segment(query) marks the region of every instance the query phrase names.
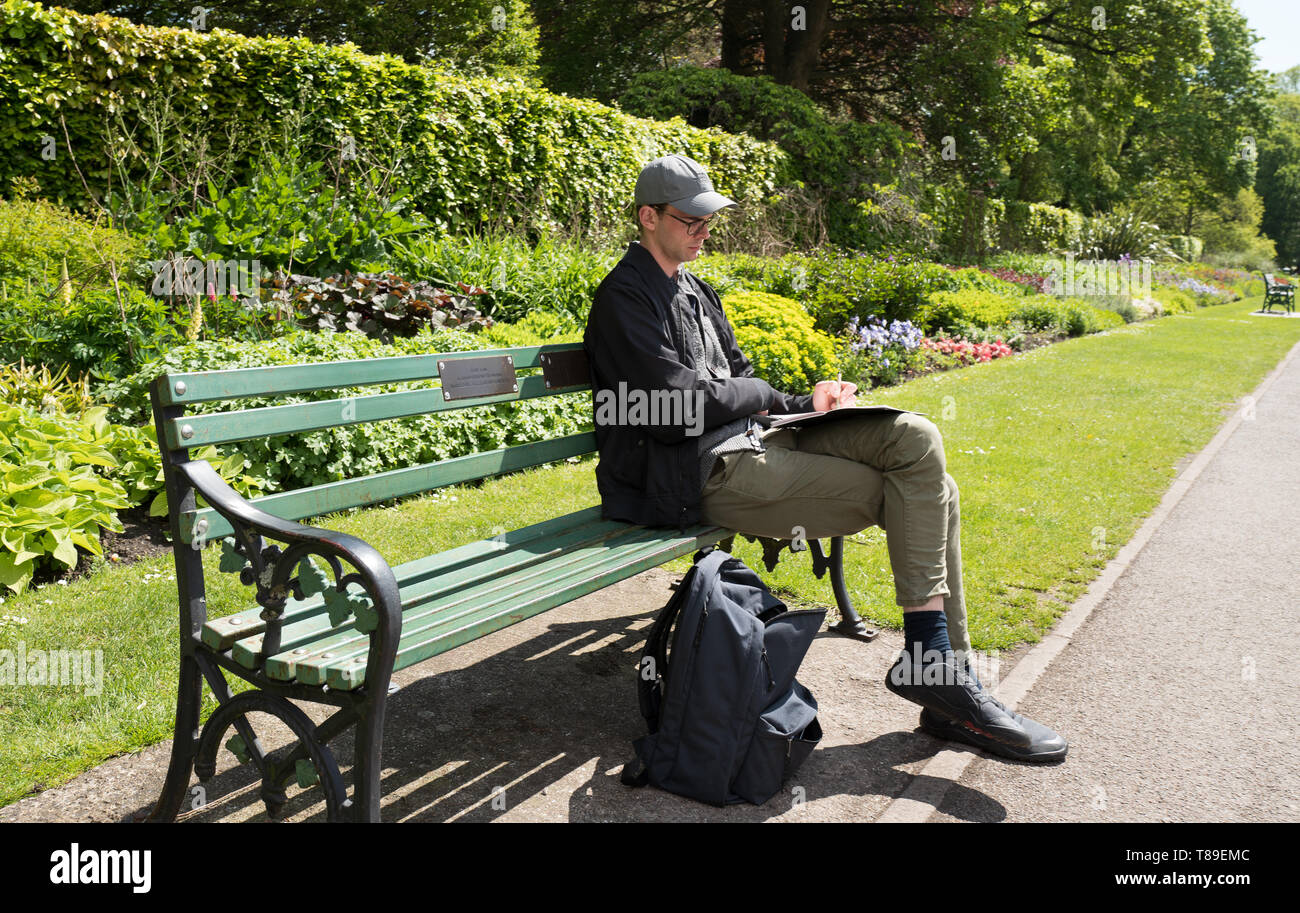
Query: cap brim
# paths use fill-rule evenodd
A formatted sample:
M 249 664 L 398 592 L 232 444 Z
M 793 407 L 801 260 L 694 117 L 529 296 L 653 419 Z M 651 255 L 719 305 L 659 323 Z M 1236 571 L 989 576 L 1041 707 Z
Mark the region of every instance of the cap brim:
M 670 204 L 688 215 L 701 218 L 725 208 L 738 205 L 736 202 L 714 191 L 706 191 L 681 200 L 670 201 Z

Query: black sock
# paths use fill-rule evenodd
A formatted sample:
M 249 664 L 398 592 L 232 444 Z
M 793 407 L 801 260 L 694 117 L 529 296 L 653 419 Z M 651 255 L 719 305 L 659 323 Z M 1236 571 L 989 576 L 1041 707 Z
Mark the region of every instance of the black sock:
M 971 656 L 967 654 L 959 662 L 948 635 L 944 610 L 904 612 L 905 646 L 911 655 L 913 664 L 923 666 L 936 657 L 932 652 L 927 659 L 927 651 L 935 651 L 945 659 L 952 658 L 957 665 L 962 666 L 967 674 L 979 688 L 983 687 L 976 674 Z
M 914 665 L 927 665 L 936 655 L 929 651 L 936 651 L 938 656 L 943 657 L 952 651 L 947 629 L 945 612 L 941 610 L 904 612 L 905 649 L 911 654 L 911 660 Z

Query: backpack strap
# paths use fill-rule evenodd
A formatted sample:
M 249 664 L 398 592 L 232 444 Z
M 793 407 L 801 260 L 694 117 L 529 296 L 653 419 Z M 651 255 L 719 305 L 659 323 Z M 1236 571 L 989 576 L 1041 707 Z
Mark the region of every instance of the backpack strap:
M 648 783 L 648 771 L 638 754 L 624 764 L 620 777 L 621 782 L 626 786 L 634 788 L 645 787 Z
M 647 640 L 638 663 L 638 694 L 640 709 L 650 734 L 658 731 L 660 705 L 662 697 L 660 686 L 661 676 L 666 669 L 670 632 L 699 574 L 717 574 L 721 563 L 733 557 L 715 546 L 708 546 L 695 553 L 693 566 L 684 577 L 666 606 L 661 610 L 647 636 Z M 647 657 L 651 660 L 656 674 L 648 680 L 644 673 Z

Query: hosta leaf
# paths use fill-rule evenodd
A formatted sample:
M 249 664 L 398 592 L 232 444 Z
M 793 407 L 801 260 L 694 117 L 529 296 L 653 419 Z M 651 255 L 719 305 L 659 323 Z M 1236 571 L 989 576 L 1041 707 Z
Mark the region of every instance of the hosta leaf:
M 72 568 L 77 564 L 78 558 L 75 544 L 72 540 L 70 534 L 65 538 L 59 539 L 58 543 L 52 553 L 54 558 L 62 563 L 67 567 Z
M 70 538 L 72 542 L 96 555 L 102 555 L 102 547 L 97 537 L 88 535 L 81 530 L 77 529 L 71 533 Z
M 5 494 L 9 494 L 37 486 L 55 477 L 44 465 L 29 465 L 7 472 L 4 477 Z
M 14 556 L 7 552 L 0 552 L 0 584 L 8 587 L 16 593 L 21 593 L 25 588 L 32 575 L 33 564 L 30 560 L 16 561 Z
M 168 504 L 166 491 L 164 490 L 157 495 L 152 502 L 149 509 L 149 517 L 168 516 Z

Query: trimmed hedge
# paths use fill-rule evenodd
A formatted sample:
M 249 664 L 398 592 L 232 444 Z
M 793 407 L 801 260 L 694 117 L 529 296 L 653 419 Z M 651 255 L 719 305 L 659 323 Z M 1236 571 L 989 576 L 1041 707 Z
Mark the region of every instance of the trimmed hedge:
M 1040 203 L 1028 203 L 1021 201 L 1008 201 L 1005 208 L 1005 220 L 1002 226 L 1001 248 L 1031 253 L 1044 253 L 1076 249 L 1084 226 L 1084 216 L 1071 210 Z
M 1165 240 L 1174 254 L 1181 259 L 1188 262 L 1195 262 L 1200 259 L 1204 249 L 1204 241 L 1199 237 L 1187 235 L 1172 235 Z
M 1007 324 L 1012 314 L 1026 302 L 1022 294 L 1006 295 L 995 292 L 969 288 L 952 291 L 938 291 L 931 294 L 928 303 L 919 309 L 916 322 L 930 335 L 939 328 L 950 329 L 964 323 L 970 323 L 982 327 L 1001 327 Z
M 938 231 L 938 246 L 944 255 L 963 261 L 982 259 L 998 249 L 1030 253 L 1043 253 L 1077 249 L 1087 220 L 1080 213 L 1042 203 L 991 198 L 959 188 L 941 187 L 931 191 L 930 210 L 933 214 Z
M 411 188 L 416 206 L 435 224 L 452 231 L 475 228 L 489 217 L 541 228 L 615 222 L 629 201 L 639 167 L 650 158 L 677 151 L 691 156 L 708 168 L 719 191 L 743 202 L 768 196 L 787 163 L 777 147 L 745 137 L 689 127 L 679 119 L 664 123 L 640 119 L 592 102 L 559 96 L 517 82 L 461 78 L 393 58 L 364 55 L 351 46 L 322 46 L 303 39 L 254 39 L 218 29 L 208 33 L 142 26 L 107 16 L 88 17 L 19 0 L 6 0 L 0 12 L 0 187 L 16 176 L 36 176 L 46 196 L 85 205 L 87 194 L 63 139 L 63 118 L 80 169 L 95 194 L 107 190 L 110 166 L 106 148 L 117 118 L 135 128 L 162 99 L 215 143 L 209 153 L 220 156 L 231 143 L 234 179 L 246 182 L 258 163 L 251 143 L 279 133 L 289 115 L 305 114 L 303 131 L 290 139 L 300 147 L 332 150 L 335 161 L 349 136 L 362 160 L 401 161 L 400 178 Z M 157 152 L 147 131 L 135 129 L 145 157 Z M 46 135 L 57 139 L 54 160 L 42 158 Z M 144 178 L 142 163 L 131 161 L 132 180 Z

